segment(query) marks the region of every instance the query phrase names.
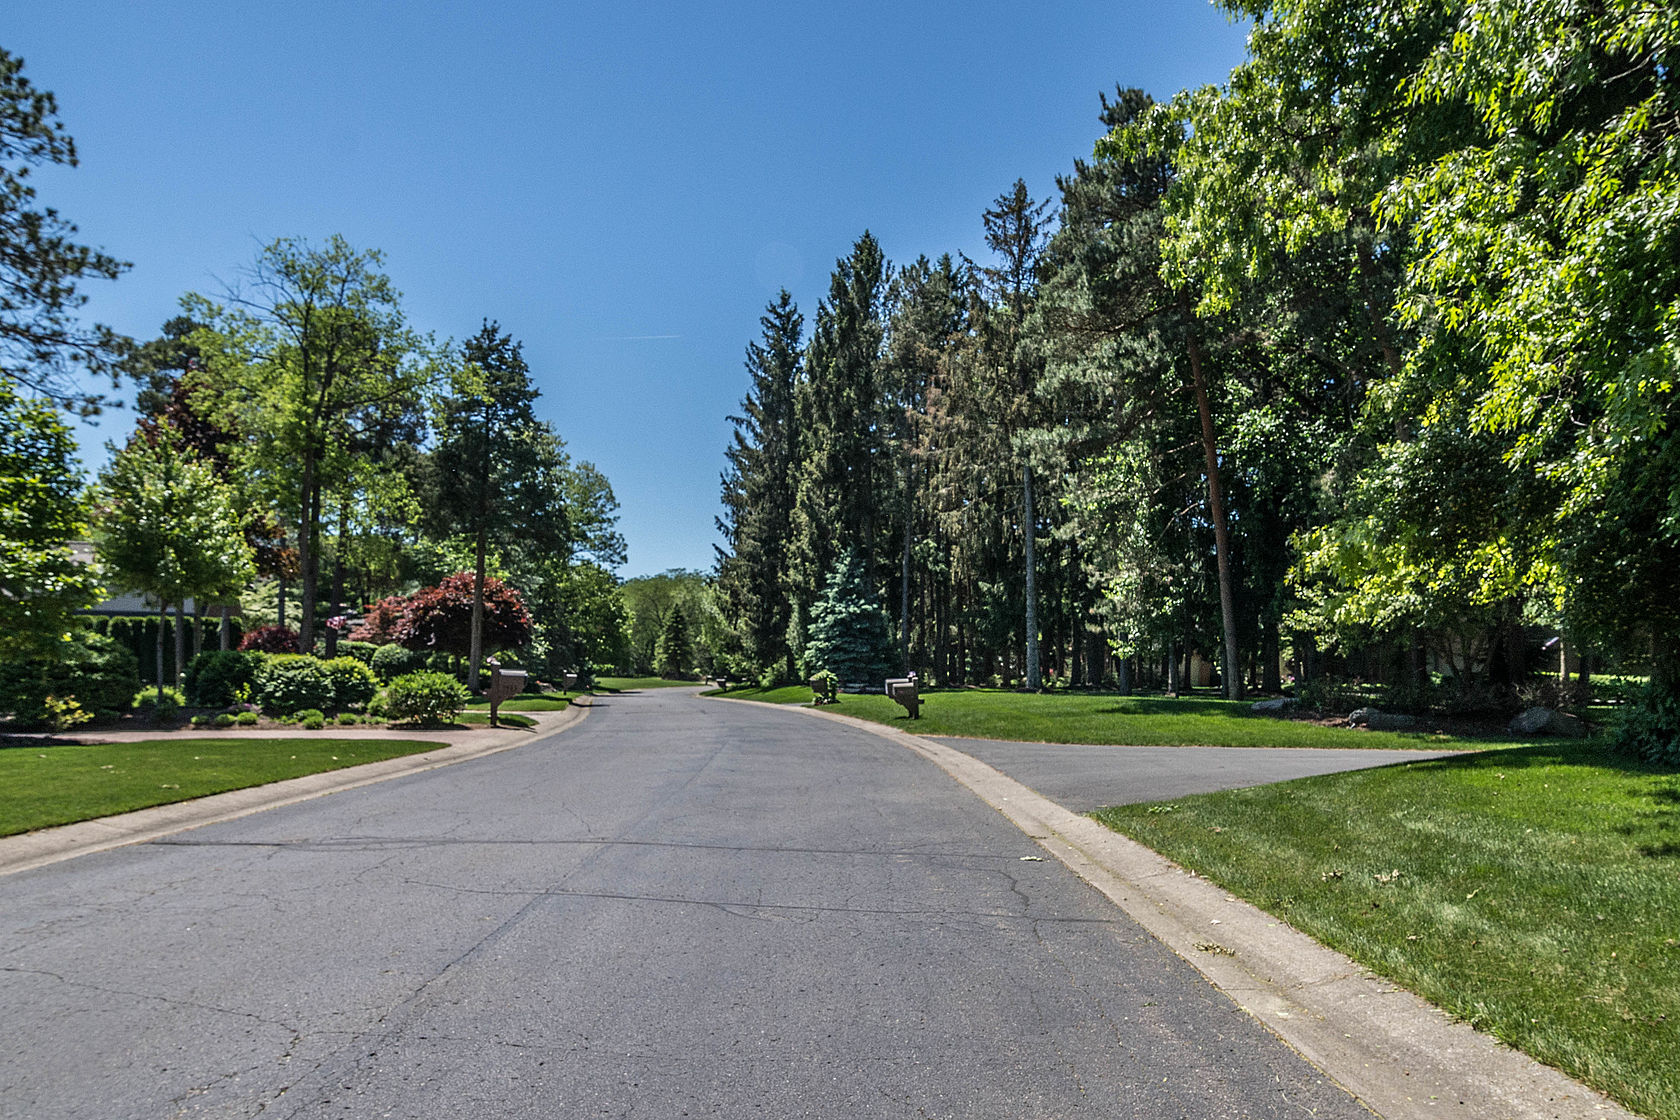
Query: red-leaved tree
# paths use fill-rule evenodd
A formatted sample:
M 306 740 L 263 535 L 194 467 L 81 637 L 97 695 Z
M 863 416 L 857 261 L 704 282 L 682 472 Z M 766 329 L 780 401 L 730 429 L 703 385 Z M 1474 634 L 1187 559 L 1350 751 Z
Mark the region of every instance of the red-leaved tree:
M 349 640 L 374 643 L 382 645 L 398 641 L 397 632 L 409 605 L 410 597 L 398 595 L 385 598 L 369 607 L 362 620 L 352 627 L 347 636 Z
M 392 637 L 407 649 L 467 656 L 470 651 L 474 575 L 465 571 L 443 579 L 438 587 L 424 589 L 409 597 L 401 619 L 393 628 Z M 529 641 L 534 626 L 519 592 L 495 577 L 485 577 L 483 637 L 485 650 L 518 647 Z

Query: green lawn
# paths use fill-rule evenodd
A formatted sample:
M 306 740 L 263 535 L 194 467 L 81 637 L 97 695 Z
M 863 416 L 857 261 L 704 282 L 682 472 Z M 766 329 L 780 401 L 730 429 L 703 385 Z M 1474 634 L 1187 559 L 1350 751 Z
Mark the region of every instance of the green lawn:
M 903 708 L 883 695 L 844 695 L 829 711 L 896 726 L 922 734 L 1054 743 L 1149 745 L 1201 745 L 1269 747 L 1476 749 L 1522 744 L 1511 740 L 1474 740 L 1424 733 L 1371 732 L 1251 715 L 1249 701 L 1233 702 L 1211 697 L 1124 696 L 1096 693 L 1021 693 L 998 690 L 935 690 L 925 694 L 920 720 L 910 722 Z M 806 686 L 789 686 L 775 689 L 741 688 L 720 695 L 788 704 L 809 704 L 813 695 Z
M 439 743 L 412 741 L 349 740 L 310 736 L 292 739 L 177 737 L 133 743 L 10 747 L 0 749 L 0 836 L 133 810 L 434 749 Z
M 570 706 L 572 700 L 568 694 L 560 693 L 521 695 L 501 703 L 498 712 L 540 712 L 564 710 Z M 488 711 L 489 700 L 478 700 L 469 703 L 468 710 Z
M 1547 744 L 1100 811 L 1094 816 L 1497 1037 L 1609 1093 L 1634 1110 L 1660 1120 L 1680 1120 L 1680 877 L 1680 776 L 1612 758 L 1591 744 Z
M 500 726 L 525 728 L 534 727 L 537 721 L 529 716 L 509 711 L 505 705 L 498 711 L 498 722 Z M 464 725 L 489 727 L 490 723 L 489 711 L 485 710 L 471 710 L 462 712 L 457 722 Z
M 636 691 L 660 688 L 685 687 L 694 687 L 702 683 L 697 681 L 671 680 L 654 677 L 596 677 L 597 690 L 611 692 Z

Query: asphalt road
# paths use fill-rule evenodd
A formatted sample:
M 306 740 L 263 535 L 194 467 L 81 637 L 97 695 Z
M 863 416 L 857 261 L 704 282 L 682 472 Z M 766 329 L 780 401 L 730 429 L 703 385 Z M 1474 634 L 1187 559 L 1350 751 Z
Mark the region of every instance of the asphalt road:
M 609 699 L 580 727 L 516 750 L 0 879 L 0 1116 L 13 1117 L 798 1117 L 1353 1117 L 1370 1115 L 1001 817 L 929 763 L 871 733 L 793 713 L 652 691 Z
M 1052 744 L 937 737 L 936 741 L 955 747 L 1003 772 L 1075 812 L 1085 813 L 1105 806 L 1139 803 L 1290 780 L 1298 778 L 1449 756 L 1453 753 L 1416 750 L 1113 746 Z

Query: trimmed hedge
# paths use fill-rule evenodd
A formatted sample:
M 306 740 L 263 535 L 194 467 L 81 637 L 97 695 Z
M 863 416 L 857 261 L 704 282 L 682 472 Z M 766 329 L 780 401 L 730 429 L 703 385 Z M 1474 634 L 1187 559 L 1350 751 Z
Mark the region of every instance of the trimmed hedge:
M 337 710 L 365 707 L 377 690 L 379 683 L 373 671 L 354 656 L 343 656 L 321 662 L 332 681 L 334 698 L 331 706 Z
M 188 705 L 196 707 L 227 707 L 250 699 L 254 693 L 255 678 L 263 655 L 237 650 L 202 652 L 188 662 L 183 681 L 183 687 Z
M 298 711 L 331 707 L 335 698 L 334 679 L 321 661 L 311 655 L 297 654 L 270 654 L 263 659 L 255 674 L 253 698 L 267 715 L 274 716 L 289 716 Z
M 10 714 L 21 726 L 44 727 L 51 721 L 46 698 L 73 699 L 88 713 L 113 713 L 125 710 L 141 683 L 136 657 L 119 641 L 92 630 L 77 629 L 58 651 L 56 659 L 37 658 L 0 664 L 0 714 Z
M 452 721 L 471 700 L 471 695 L 465 686 L 449 674 L 425 671 L 403 675 L 392 681 L 386 692 L 386 713 L 394 722 L 413 721 L 425 726 L 435 726 Z
M 377 646 L 370 658 L 369 665 L 380 681 L 389 682 L 403 675 L 423 670 L 428 667 L 428 656 L 425 652 L 412 651 L 394 643 Z

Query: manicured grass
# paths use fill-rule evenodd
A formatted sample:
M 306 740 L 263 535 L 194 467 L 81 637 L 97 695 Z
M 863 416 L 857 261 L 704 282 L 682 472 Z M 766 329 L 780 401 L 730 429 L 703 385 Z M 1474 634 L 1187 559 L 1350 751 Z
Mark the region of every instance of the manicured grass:
M 1020 693 L 997 690 L 936 690 L 925 693 L 920 720 L 910 722 L 903 708 L 883 695 L 844 695 L 829 711 L 892 725 L 921 734 L 1053 743 L 1148 745 L 1201 745 L 1267 747 L 1474 749 L 1521 744 L 1508 740 L 1472 740 L 1421 732 L 1378 732 L 1317 726 L 1313 724 L 1250 714 L 1250 701 L 1232 702 L 1210 697 L 1123 696 L 1097 693 Z M 802 685 L 774 689 L 742 688 L 721 695 L 779 703 L 809 704 L 813 694 Z
M 1658 1120 L 1680 1120 L 1680 811 L 1680 776 L 1615 759 L 1590 744 L 1545 744 L 1100 811 L 1094 816 L 1483 1029 Z
M 621 678 L 615 677 L 596 677 L 596 686 L 598 690 L 612 692 L 636 691 L 660 688 L 685 687 L 694 687 L 702 683 L 697 681 L 671 680 L 654 677 Z
M 538 694 L 518 696 L 502 703 L 499 708 L 498 712 L 539 712 L 564 710 L 570 706 L 571 700 L 568 694 L 558 693 Z M 469 710 L 489 711 L 489 700 L 478 700 L 469 704 Z
M 133 810 L 434 749 L 439 743 L 395 740 L 347 740 L 313 736 L 289 739 L 180 737 L 131 743 L 8 747 L 0 750 L 0 836 Z

